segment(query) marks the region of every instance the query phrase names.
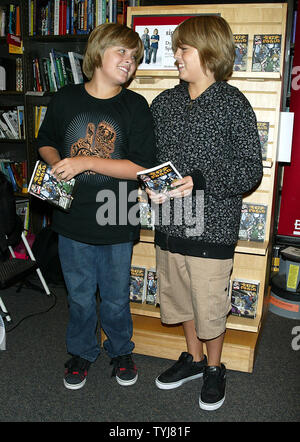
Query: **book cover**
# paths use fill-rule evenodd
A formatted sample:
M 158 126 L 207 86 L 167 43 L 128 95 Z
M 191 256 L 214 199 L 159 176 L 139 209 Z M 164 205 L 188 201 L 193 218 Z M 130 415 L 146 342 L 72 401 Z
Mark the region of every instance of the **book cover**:
M 255 34 L 253 40 L 252 65 L 252 72 L 279 72 L 280 70 L 281 41 L 281 34 Z
M 247 64 L 248 42 L 248 34 L 234 34 L 235 54 L 234 68 L 232 69 L 235 71 L 246 71 L 247 69 Z
M 71 206 L 76 188 L 76 182 L 74 178 L 68 181 L 57 180 L 55 176 L 51 174 L 51 167 L 42 161 L 37 161 L 29 183 L 28 192 L 33 195 L 52 204 L 61 209 L 68 211 Z
M 20 139 L 25 139 L 25 127 L 24 110 L 24 106 L 22 105 L 18 106 L 17 107 L 18 127 L 18 134 Z
M 38 136 L 39 130 L 46 114 L 47 110 L 47 106 L 46 106 L 40 105 L 42 106 L 35 106 L 35 138 L 39 137 Z
M 265 238 L 266 221 L 267 211 L 267 206 L 262 204 L 248 203 L 243 203 L 242 206 L 240 223 L 239 232 L 239 239 L 241 240 L 262 242 Z
M 143 187 L 146 187 L 153 191 L 157 193 L 166 193 L 174 188 L 170 186 L 177 180 L 182 178 L 182 177 L 173 164 L 169 161 L 153 168 L 143 170 L 137 173 L 137 176 L 141 183 Z
M 257 127 L 262 150 L 262 159 L 265 160 L 267 159 L 268 151 L 268 147 L 269 127 L 269 122 L 257 122 Z
M 82 69 L 83 55 L 79 54 L 75 52 L 68 52 L 69 60 L 70 58 L 70 63 L 74 80 L 74 83 L 77 84 L 83 83 L 83 76 Z
M 17 110 L 10 110 L 8 111 L 3 113 L 2 116 L 14 138 L 17 139 L 19 138 L 19 128 L 18 119 Z
M 131 266 L 130 279 L 130 301 L 140 303 L 144 302 L 145 298 L 146 278 L 146 268 L 142 266 Z
M 256 315 L 258 295 L 260 282 L 255 280 L 234 279 L 232 282 L 231 293 L 231 301 L 232 305 L 231 314 L 235 316 L 239 316 L 254 319 Z
M 146 304 L 155 305 L 157 305 L 157 274 L 155 269 L 148 269 L 147 271 L 146 292 Z

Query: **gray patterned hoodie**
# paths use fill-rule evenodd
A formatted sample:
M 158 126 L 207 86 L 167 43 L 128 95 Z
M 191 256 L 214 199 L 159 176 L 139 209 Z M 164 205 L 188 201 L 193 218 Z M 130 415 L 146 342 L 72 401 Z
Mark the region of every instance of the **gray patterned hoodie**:
M 191 175 L 194 182 L 193 197 L 181 199 L 186 201 L 186 215 L 190 205 L 192 217 L 203 216 L 203 231 L 198 234 L 191 234 L 189 217 L 182 215 L 181 223 L 174 222 L 174 202 L 178 211 L 178 201 L 170 200 L 170 224 L 163 221 L 161 210 L 158 224 L 155 231 L 155 242 L 163 249 L 188 255 L 223 259 L 232 257 L 238 236 L 242 200 L 242 196 L 256 186 L 262 177 L 262 158 L 255 113 L 246 97 L 235 87 L 221 81 L 213 84 L 194 100 L 190 99 L 187 83 L 183 82 L 171 89 L 166 90 L 153 100 L 151 107 L 155 125 L 157 165 L 170 160 L 183 176 Z M 203 190 L 202 209 L 197 208 L 196 192 Z

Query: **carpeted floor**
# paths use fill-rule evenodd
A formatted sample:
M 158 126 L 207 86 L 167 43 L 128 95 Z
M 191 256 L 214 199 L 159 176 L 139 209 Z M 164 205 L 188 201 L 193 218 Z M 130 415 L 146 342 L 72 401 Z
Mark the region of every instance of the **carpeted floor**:
M 169 366 L 171 361 L 142 355 L 133 356 L 140 372 L 138 382 L 132 387 L 120 387 L 111 376 L 110 360 L 104 351 L 90 369 L 86 385 L 81 390 L 71 391 L 64 388 L 63 381 L 64 363 L 68 357 L 65 347 L 65 332 L 67 321 L 67 302 L 64 288 L 52 285 L 51 289 L 57 298 L 57 303 L 49 312 L 28 318 L 19 324 L 14 330 L 8 331 L 13 325 L 7 325 L 6 344 L 7 349 L 0 352 L 0 422 L 111 422 L 175 423 L 232 422 L 299 422 L 300 414 L 300 340 L 292 334 L 293 328 L 300 325 L 298 321 L 281 317 L 269 312 L 262 333 L 253 374 L 228 370 L 226 401 L 219 410 L 212 412 L 201 411 L 197 403 L 202 381 L 195 380 L 175 390 L 165 391 L 157 389 L 154 383 L 155 377 Z M 13 319 L 14 325 L 25 316 L 46 310 L 53 304 L 54 298 L 25 288 L 19 293 L 15 293 L 15 287 L 0 293 Z M 292 348 L 292 338 L 295 342 L 298 350 Z

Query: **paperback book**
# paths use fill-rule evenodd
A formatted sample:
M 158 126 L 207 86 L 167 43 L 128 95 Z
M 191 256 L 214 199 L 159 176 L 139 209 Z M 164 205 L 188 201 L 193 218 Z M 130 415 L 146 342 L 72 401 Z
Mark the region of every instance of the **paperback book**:
M 58 180 L 51 172 L 51 167 L 42 161 L 38 160 L 36 163 L 29 185 L 28 192 L 33 195 L 52 204 L 61 209 L 68 211 L 71 206 L 76 188 L 76 182 L 74 178 L 68 181 Z
M 145 299 L 146 287 L 146 268 L 141 266 L 131 266 L 130 279 L 130 301 L 139 303 L 143 303 Z
M 141 183 L 142 187 L 146 187 L 153 191 L 157 193 L 166 193 L 175 188 L 170 186 L 182 177 L 173 164 L 169 161 L 153 168 L 148 169 L 138 172 L 137 176 Z
M 257 122 L 257 127 L 260 141 L 262 150 L 262 159 L 265 160 L 267 159 L 268 151 L 268 147 L 269 127 L 269 122 Z
M 256 315 L 258 295 L 259 293 L 259 281 L 238 279 L 234 279 L 232 282 L 231 297 L 231 301 L 232 305 L 231 314 L 235 316 L 239 316 L 254 319 Z
M 155 269 L 148 269 L 147 272 L 146 294 L 146 304 L 155 305 L 157 305 L 157 274 Z
M 232 69 L 235 71 L 246 71 L 247 69 L 247 64 L 248 42 L 248 35 L 246 34 L 234 34 L 235 54 L 234 68 Z
M 262 204 L 247 203 L 243 203 L 242 206 L 240 223 L 239 232 L 239 239 L 241 240 L 262 242 L 265 238 L 266 220 L 267 210 L 267 206 Z
M 280 70 L 281 41 L 281 34 L 258 34 L 254 36 L 253 41 L 252 64 L 252 72 L 279 72 Z

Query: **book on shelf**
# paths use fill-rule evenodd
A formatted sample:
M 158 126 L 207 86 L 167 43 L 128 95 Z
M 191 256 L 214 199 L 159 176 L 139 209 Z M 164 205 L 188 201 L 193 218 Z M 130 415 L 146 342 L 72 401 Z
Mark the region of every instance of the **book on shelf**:
M 243 202 L 242 206 L 240 223 L 239 232 L 239 240 L 254 241 L 259 242 L 263 242 L 265 238 L 266 225 L 267 209 L 267 205 L 262 204 L 248 203 Z
M 8 33 L 16 35 L 20 35 L 20 6 L 13 3 L 13 2 L 9 2 L 5 5 L 0 5 L 0 37 L 5 37 Z
M 24 106 L 20 105 L 12 108 L 0 109 L 0 138 L 17 139 L 25 139 L 24 120 Z
M 16 212 L 17 214 L 21 219 L 23 223 L 23 230 L 28 231 L 29 229 L 29 200 L 25 198 L 17 198 L 16 201 Z
M 155 269 L 149 268 L 151 269 L 147 269 L 146 290 L 146 296 L 145 300 L 146 304 L 155 305 L 157 305 L 158 302 L 157 297 L 157 283 L 158 285 L 157 277 L 157 273 Z
M 252 72 L 280 72 L 281 41 L 281 34 L 256 34 L 253 38 L 252 63 Z
M 28 192 L 33 195 L 59 208 L 67 211 L 70 209 L 76 189 L 76 180 L 73 178 L 67 181 L 59 180 L 51 173 L 51 166 L 40 160 L 38 160 L 35 165 L 28 187 Z
M 182 177 L 170 160 L 168 162 L 161 164 L 158 166 L 138 172 L 137 176 L 142 186 L 147 188 L 157 193 L 163 193 L 167 194 L 171 190 L 175 188 L 170 186 L 173 184 L 179 179 L 183 178 Z
M 15 139 L 14 135 L 12 133 L 4 120 L 2 120 L 2 115 L 0 110 L 0 138 L 5 139 Z
M 90 31 L 100 24 L 104 23 L 108 20 L 108 16 L 110 9 L 117 10 L 117 4 L 122 3 L 116 0 L 54 0 L 50 1 L 46 0 L 28 0 L 28 30 L 29 36 L 38 35 L 46 36 L 47 35 L 54 35 L 83 34 L 88 35 Z M 118 8 L 118 14 L 125 14 L 126 9 Z M 122 17 L 122 23 L 126 23 L 125 17 Z M 113 16 L 116 17 L 117 12 Z
M 18 133 L 19 139 L 25 139 L 25 125 L 24 110 L 24 106 L 22 105 L 18 106 L 17 107 L 18 127 Z
M 145 301 L 146 287 L 146 268 L 142 266 L 131 266 L 130 277 L 130 301 L 139 303 L 143 303 Z
M 14 192 L 23 192 L 23 188 L 26 186 L 27 188 L 27 166 L 26 161 L 20 162 L 14 162 L 9 160 L 5 160 L 1 159 L 0 162 L 0 169 L 11 183 L 13 188 Z
M 51 48 L 49 53 L 49 57 L 34 57 L 32 60 L 33 91 L 41 92 L 46 91 L 54 92 L 66 85 L 71 84 L 78 84 L 83 82 L 84 78 L 82 70 L 83 55 L 74 52 L 64 53 Z
M 22 59 L 19 57 L 17 57 L 16 60 L 16 91 L 18 92 L 22 92 L 23 90 L 23 68 Z
M 269 122 L 257 122 L 257 127 L 260 141 L 262 150 L 262 159 L 265 160 L 267 159 L 268 151 L 268 147 L 269 127 Z
M 7 125 L 9 129 L 13 136 L 13 138 L 18 139 L 19 137 L 19 131 L 18 114 L 16 109 L 12 110 L 9 110 L 5 112 L 3 112 L 1 116 Z
M 39 137 L 38 136 L 39 130 L 44 119 L 46 114 L 47 108 L 47 106 L 41 105 L 39 106 L 35 106 L 34 115 L 35 113 L 35 138 Z
M 246 71 L 247 69 L 247 65 L 248 43 L 248 34 L 234 34 L 235 54 L 234 68 L 232 69 L 235 71 Z
M 83 83 L 84 79 L 83 78 L 82 66 L 83 60 L 83 55 L 75 52 L 69 51 L 68 54 L 70 60 L 71 68 L 74 80 L 74 83 L 77 84 Z
M 4 66 L 0 65 L 0 91 L 2 91 L 6 90 L 6 71 Z
M 61 86 L 63 86 L 69 84 L 74 84 L 74 79 L 71 64 L 69 54 L 56 51 L 54 52 L 55 58 L 55 60 L 58 67 L 58 71 L 59 73 L 61 69 L 60 79 L 61 77 Z
M 251 280 L 234 278 L 231 282 L 231 302 L 232 306 L 231 313 L 233 316 L 237 316 L 249 318 L 254 319 L 256 316 L 260 282 L 256 280 Z
M 6 6 L 4 5 L 2 6 L 1 4 L 0 9 L 0 37 L 4 37 L 6 34 L 6 18 L 7 14 L 6 10 Z

